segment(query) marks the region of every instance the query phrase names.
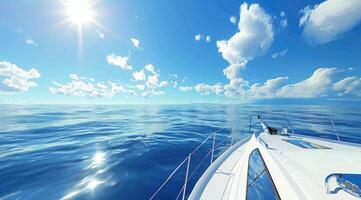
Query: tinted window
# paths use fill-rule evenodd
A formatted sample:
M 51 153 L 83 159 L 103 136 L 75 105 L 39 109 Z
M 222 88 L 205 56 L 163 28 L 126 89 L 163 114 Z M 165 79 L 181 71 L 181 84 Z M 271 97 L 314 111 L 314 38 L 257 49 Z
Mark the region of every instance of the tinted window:
M 247 180 L 247 200 L 276 200 L 280 199 L 271 177 L 268 170 L 258 149 L 256 149 L 250 154 L 249 161 Z

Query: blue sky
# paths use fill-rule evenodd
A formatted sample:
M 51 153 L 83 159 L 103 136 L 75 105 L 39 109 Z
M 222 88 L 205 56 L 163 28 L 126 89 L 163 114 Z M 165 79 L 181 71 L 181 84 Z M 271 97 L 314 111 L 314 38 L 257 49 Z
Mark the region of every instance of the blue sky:
M 234 0 L 218 1 L 183 0 L 179 1 L 160 0 L 156 1 L 125 0 L 119 1 L 112 0 L 34 1 L 0 1 L 0 103 L 137 103 L 146 104 L 215 102 L 220 103 L 242 103 L 268 101 L 291 102 L 357 101 L 361 99 L 360 59 L 361 33 L 361 4 L 359 0 L 295 1 L 238 1 Z M 79 2 L 80 7 L 75 7 L 76 12 L 70 13 L 69 9 L 74 7 L 74 1 Z M 78 19 L 84 11 L 87 19 L 80 23 Z

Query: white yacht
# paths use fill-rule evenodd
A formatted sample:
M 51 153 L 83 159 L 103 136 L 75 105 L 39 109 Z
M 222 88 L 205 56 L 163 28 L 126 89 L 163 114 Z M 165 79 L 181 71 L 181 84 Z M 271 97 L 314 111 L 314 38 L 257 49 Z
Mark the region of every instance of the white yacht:
M 341 141 L 336 131 L 337 140 L 318 138 L 297 134 L 286 125 L 280 130 L 274 128 L 257 114 L 258 123 L 262 126 L 260 132 L 254 132 L 252 136 L 232 145 L 213 162 L 209 166 L 197 182 L 190 194 L 186 196 L 186 192 L 190 155 L 188 159 L 188 166 L 184 184 L 181 191 L 183 199 L 187 198 L 191 200 L 219 200 L 223 199 L 242 200 L 286 199 L 295 200 L 299 199 L 322 200 L 334 200 L 361 199 L 361 145 Z M 213 146 L 212 155 L 214 150 Z

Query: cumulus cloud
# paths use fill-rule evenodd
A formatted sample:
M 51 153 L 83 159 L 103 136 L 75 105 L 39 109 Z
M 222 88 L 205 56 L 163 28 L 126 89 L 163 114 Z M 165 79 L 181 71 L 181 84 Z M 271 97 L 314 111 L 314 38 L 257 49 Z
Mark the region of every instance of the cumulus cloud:
M 357 0 L 328 0 L 312 7 L 308 6 L 301 10 L 302 16 L 299 21 L 299 25 L 304 27 L 303 35 L 308 42 L 313 45 L 323 44 L 332 41 L 341 37 L 341 34 L 350 30 L 358 24 L 361 20 L 361 1 Z
M 283 87 L 277 92 L 277 96 L 283 97 L 302 98 L 309 98 L 326 96 L 332 83 L 332 79 L 338 71 L 337 68 L 318 68 L 312 75 L 312 76 L 307 79 L 295 84 L 293 84 L 287 85 Z
M 140 41 L 139 40 L 135 38 L 131 38 L 131 41 L 134 47 L 139 48 L 140 47 L 139 44 L 140 46 Z
M 146 76 L 143 69 L 137 72 L 134 72 L 133 74 L 133 78 L 137 81 L 145 80 Z
M 275 94 L 277 94 L 279 89 L 285 84 L 288 79 L 288 77 L 277 77 L 279 78 L 270 79 L 265 82 L 266 83 L 261 84 L 257 83 L 252 85 L 249 90 L 250 96 L 254 98 L 271 98 L 275 96 Z
M 233 79 L 238 78 L 239 74 L 239 70 L 245 66 L 247 62 L 253 59 L 254 57 L 262 55 L 266 52 L 271 45 L 274 39 L 274 36 L 272 22 L 272 17 L 264 11 L 264 9 L 257 4 L 251 4 L 249 7 L 247 3 L 243 3 L 240 8 L 240 17 L 238 25 L 238 32 L 230 38 L 226 40 L 217 41 L 217 46 L 219 51 L 222 55 L 225 60 L 230 64 L 224 71 L 224 73 L 228 79 Z
M 147 71 L 148 71 L 154 74 L 156 74 L 157 73 L 154 66 L 155 65 L 149 64 L 144 67 Z
M 128 70 L 133 70 L 132 66 L 128 64 L 128 57 L 124 56 L 118 56 L 114 54 L 109 54 L 111 55 L 107 55 L 107 60 L 108 64 L 110 64 L 120 67 L 121 69 Z
M 54 94 L 60 94 L 69 96 L 86 97 L 90 98 L 101 97 L 106 97 L 108 98 L 113 96 L 118 93 L 124 93 L 127 95 L 135 95 L 135 91 L 126 89 L 124 86 L 109 81 L 105 83 L 98 82 L 96 83 L 86 80 L 86 78 L 80 78 L 75 74 L 69 74 L 71 81 L 65 84 L 61 84 L 56 82 L 52 82 L 54 86 L 49 87 L 50 92 Z
M 204 83 L 200 83 L 200 84 L 195 85 L 194 88 L 196 91 L 202 94 L 206 94 L 215 93 L 216 95 L 220 95 L 223 91 L 223 87 L 221 83 L 218 83 L 214 85 L 209 85 Z
M 194 86 L 195 90 L 203 95 L 210 94 L 224 95 L 228 97 L 239 98 L 246 100 L 252 100 L 276 98 L 310 98 L 331 97 L 336 95 L 341 96 L 352 95 L 357 96 L 361 96 L 361 78 L 357 77 L 347 77 L 336 82 L 339 78 L 339 74 L 343 71 L 336 68 L 317 68 L 310 77 L 295 83 L 289 83 L 288 77 L 278 77 L 267 80 L 263 83 L 258 83 L 250 84 L 249 81 L 239 78 L 233 79 L 227 84 L 223 84 L 219 83 L 212 85 L 201 83 Z
M 333 84 L 333 91 L 334 91 L 338 92 L 338 96 L 351 95 L 361 96 L 361 78 L 354 76 L 350 77 L 347 77 Z
M 283 57 L 288 51 L 288 49 L 285 49 L 285 50 L 278 52 L 277 52 L 273 54 L 272 53 L 272 58 Z
M 165 92 L 160 90 L 160 89 L 169 85 L 168 81 L 162 80 L 160 80 L 160 74 L 159 69 L 157 69 L 154 65 L 150 64 L 144 66 L 144 68 L 139 71 L 133 73 L 133 79 L 137 82 L 135 87 L 140 90 L 142 90 L 141 96 L 148 98 L 152 96 L 156 96 L 165 94 Z
M 159 85 L 160 87 L 164 87 L 168 86 L 168 82 L 166 81 L 161 81 Z
M 27 91 L 32 87 L 36 87 L 38 85 L 31 79 L 35 79 L 40 78 L 40 74 L 36 69 L 32 68 L 31 69 L 27 71 L 22 68 L 17 66 L 17 65 L 10 63 L 6 61 L 0 61 L 0 81 L 1 79 L 0 87 L 0 91 L 5 92 Z
M 232 24 L 237 24 L 237 17 L 235 16 L 231 16 L 230 19 L 229 19 Z
M 38 45 L 36 42 L 29 38 L 30 39 L 26 39 L 25 42 L 25 43 L 29 45 L 36 46 Z
M 180 85 L 179 90 L 185 92 L 193 90 L 193 87 L 185 86 L 181 86 Z

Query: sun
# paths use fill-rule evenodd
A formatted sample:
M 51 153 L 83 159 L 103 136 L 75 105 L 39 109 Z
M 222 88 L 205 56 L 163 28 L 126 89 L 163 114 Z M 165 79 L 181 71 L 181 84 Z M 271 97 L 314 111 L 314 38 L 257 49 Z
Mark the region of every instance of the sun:
M 68 18 L 72 23 L 77 25 L 80 26 L 87 24 L 93 21 L 94 19 L 94 12 L 92 7 L 92 3 L 88 0 L 67 0 L 64 2 L 65 8 L 65 12 Z

